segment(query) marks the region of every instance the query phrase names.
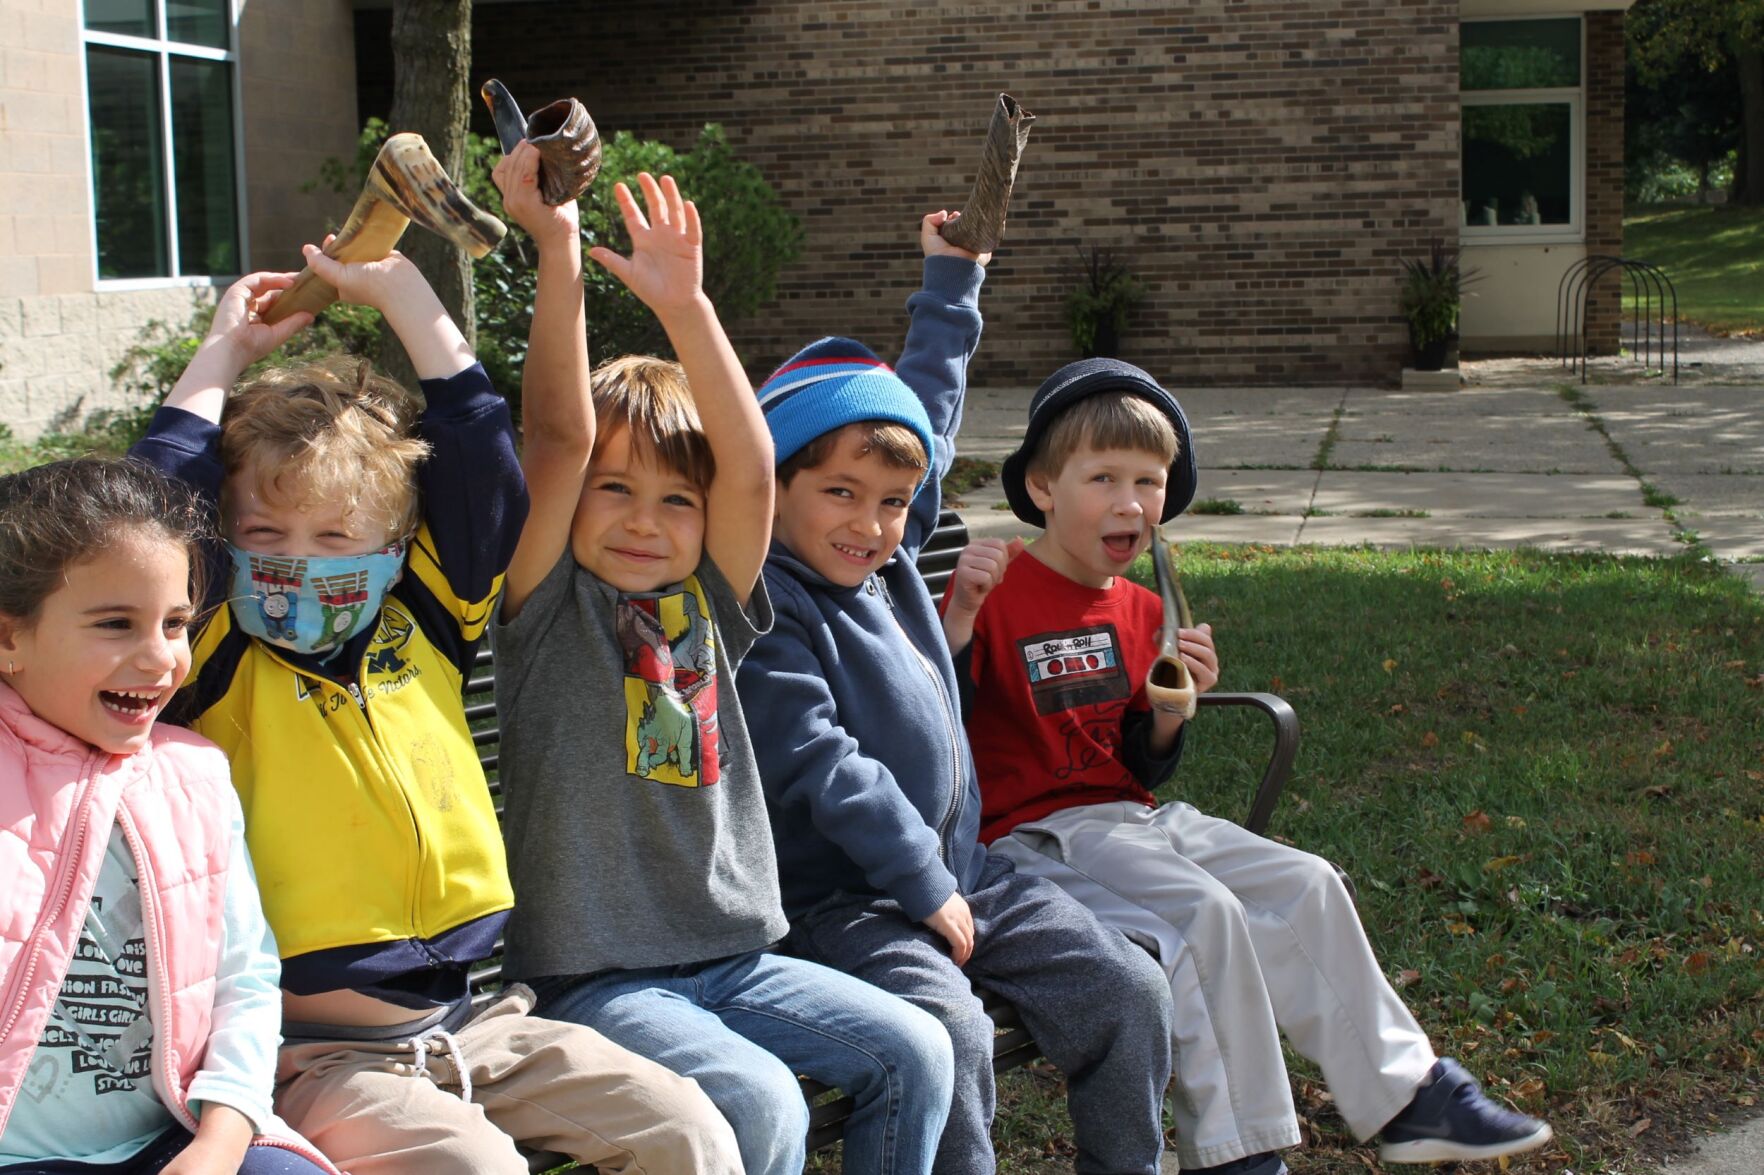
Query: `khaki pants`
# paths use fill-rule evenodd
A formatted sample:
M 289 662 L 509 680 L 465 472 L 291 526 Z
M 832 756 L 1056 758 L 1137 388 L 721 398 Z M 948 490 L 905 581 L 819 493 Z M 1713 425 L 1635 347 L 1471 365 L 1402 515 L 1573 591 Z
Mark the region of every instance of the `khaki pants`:
M 405 1041 L 301 1043 L 280 1050 L 276 1112 L 349 1175 L 479 1175 L 483 1173 L 526 1175 L 529 1166 L 515 1146 L 562 1153 L 607 1175 L 740 1175 L 742 1166 L 734 1133 L 697 1084 L 614 1044 L 593 1030 L 529 1015 L 533 1000 L 531 990 L 517 985 L 452 1035 L 433 1032 Z
M 1174 1003 L 1175 1086 L 1170 1103 L 1182 1167 L 1209 1166 L 1298 1143 L 1300 1135 L 1278 1038 L 1282 1030 L 1297 1052 L 1318 1064 L 1343 1119 L 1358 1138 L 1367 1139 L 1407 1104 L 1437 1058 L 1420 1027 L 1387 980 L 1366 937 L 1353 902 L 1331 866 L 1319 857 L 1275 843 L 1178 801 L 1153 810 L 1136 803 L 1116 802 L 1070 808 L 1025 824 L 990 846 L 1021 872 L 1053 880 L 1107 923 L 1153 952 L 1167 975 Z

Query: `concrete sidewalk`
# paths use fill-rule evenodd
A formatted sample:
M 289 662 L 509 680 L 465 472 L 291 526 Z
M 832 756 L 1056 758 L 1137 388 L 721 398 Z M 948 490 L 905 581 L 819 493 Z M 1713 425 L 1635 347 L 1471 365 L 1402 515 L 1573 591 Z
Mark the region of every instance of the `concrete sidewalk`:
M 1583 390 L 1590 410 L 1582 411 L 1552 387 L 1473 387 L 1441 394 L 1369 389 L 1177 389 L 1194 429 L 1201 474 L 1196 506 L 1169 528 L 1173 539 L 1248 543 L 1590 550 L 1666 557 L 1685 550 L 1684 532 L 1693 532 L 1716 557 L 1764 591 L 1764 387 L 1593 386 Z M 999 461 L 1021 440 L 1030 388 L 972 389 L 958 447 L 965 454 Z M 1007 536 L 1031 532 L 1002 506 L 1002 492 L 995 482 L 962 496 L 961 510 L 974 535 Z M 1641 476 L 1630 473 L 1613 443 Z

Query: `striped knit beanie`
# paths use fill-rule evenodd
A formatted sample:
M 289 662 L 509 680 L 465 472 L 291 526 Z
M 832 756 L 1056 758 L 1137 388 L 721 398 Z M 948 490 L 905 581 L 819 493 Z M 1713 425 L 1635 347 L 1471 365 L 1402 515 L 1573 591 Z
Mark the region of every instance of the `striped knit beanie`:
M 774 441 L 775 461 L 780 465 L 819 436 L 855 422 L 886 421 L 901 424 L 913 431 L 924 445 L 928 464 L 936 457 L 930 420 L 919 397 L 882 360 L 862 344 L 847 338 L 827 337 L 803 349 L 774 372 L 758 390 L 759 402 Z

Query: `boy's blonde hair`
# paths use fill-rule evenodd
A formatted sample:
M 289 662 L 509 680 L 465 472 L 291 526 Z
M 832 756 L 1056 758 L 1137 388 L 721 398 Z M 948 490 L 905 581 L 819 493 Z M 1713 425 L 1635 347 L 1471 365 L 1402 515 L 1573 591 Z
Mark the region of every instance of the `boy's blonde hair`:
M 250 466 L 255 472 L 260 493 L 269 501 L 304 508 L 320 502 L 343 504 L 346 511 L 384 525 L 391 537 L 406 536 L 415 531 L 418 513 L 416 470 L 430 452 L 427 443 L 413 435 L 422 403 L 399 383 L 375 371 L 367 360 L 339 355 L 295 367 L 271 369 L 232 393 L 221 418 L 221 456 L 228 478 Z
M 919 436 L 908 426 L 891 421 L 873 420 L 854 422 L 821 434 L 806 444 L 778 467 L 775 478 L 780 486 L 787 486 L 797 473 L 820 466 L 830 458 L 841 436 L 855 431 L 861 439 L 861 454 L 875 453 L 891 468 L 910 471 L 922 476 L 929 466 L 929 457 Z
M 1178 457 L 1179 440 L 1170 419 L 1156 405 L 1130 392 L 1105 392 L 1088 396 L 1071 405 L 1050 422 L 1025 467 L 1025 474 L 1057 477 L 1074 454 L 1086 445 L 1095 450 L 1132 450 L 1158 456 L 1166 466 Z
M 630 431 L 634 455 L 681 476 L 705 493 L 715 478 L 715 462 L 684 372 L 679 364 L 650 356 L 628 355 L 608 361 L 591 374 L 591 391 L 596 420 L 596 438 L 590 461 L 599 460 L 606 443 L 621 429 Z

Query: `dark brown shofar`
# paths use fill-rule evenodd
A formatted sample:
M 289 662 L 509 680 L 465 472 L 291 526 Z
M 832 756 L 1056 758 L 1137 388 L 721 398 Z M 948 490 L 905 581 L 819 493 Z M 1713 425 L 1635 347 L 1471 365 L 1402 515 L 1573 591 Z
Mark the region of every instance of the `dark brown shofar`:
M 989 127 L 981 163 L 972 192 L 959 218 L 948 221 L 940 228 L 941 235 L 953 244 L 975 253 L 991 253 L 1002 240 L 1009 200 L 1020 159 L 1035 117 L 1009 95 L 1000 93 Z

